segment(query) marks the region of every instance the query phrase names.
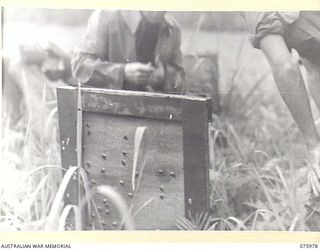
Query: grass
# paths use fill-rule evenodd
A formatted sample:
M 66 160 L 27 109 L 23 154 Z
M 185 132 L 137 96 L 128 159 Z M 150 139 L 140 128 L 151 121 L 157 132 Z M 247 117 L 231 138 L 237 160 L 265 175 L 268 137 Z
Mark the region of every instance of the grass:
M 1 194 L 1 198 L 0 202 L 1 212 L 0 226 L 2 230 L 16 231 L 17 230 L 37 230 L 44 228 L 46 216 L 51 206 L 56 191 L 59 185 L 60 180 L 58 171 L 61 171 L 61 167 L 49 165 L 42 166 L 30 171 L 27 169 L 16 169 L 16 165 L 10 164 L 10 158 L 8 162 L 2 160 L 2 178 L 0 190 Z M 3 151 L 3 157 L 5 158 L 7 153 Z
M 238 113 L 231 114 L 229 110 L 221 116 L 215 118 L 211 128 L 211 142 L 214 146 L 214 163 L 210 171 L 211 193 L 211 212 L 201 214 L 190 220 L 179 218 L 177 222 L 177 228 L 185 230 L 261 230 L 300 231 L 319 230 L 319 226 L 315 224 L 318 211 L 313 213 L 314 217 L 310 216 L 310 211 L 304 205 L 308 196 L 308 188 L 306 182 L 307 165 L 304 161 L 304 147 L 293 124 L 284 126 L 292 131 L 275 130 L 274 119 L 266 119 L 261 114 L 261 110 L 267 109 L 263 100 L 251 115 L 250 121 L 239 117 Z M 290 121 L 290 117 L 283 117 L 279 114 L 276 120 L 280 123 Z M 277 115 L 272 107 L 271 114 L 266 113 L 266 117 Z M 263 132 L 264 128 L 269 130 Z

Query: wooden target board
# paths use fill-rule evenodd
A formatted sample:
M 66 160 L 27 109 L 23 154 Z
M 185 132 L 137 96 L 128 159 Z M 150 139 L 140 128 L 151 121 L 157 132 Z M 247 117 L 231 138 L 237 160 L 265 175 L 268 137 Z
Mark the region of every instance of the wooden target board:
M 194 215 L 198 212 L 208 211 L 209 203 L 209 172 L 208 125 L 211 118 L 211 101 L 206 98 L 153 93 L 125 91 L 90 88 L 81 88 L 82 104 L 82 142 L 83 150 L 81 167 L 87 172 L 89 181 L 91 186 L 109 185 L 124 199 L 128 207 L 132 206 L 132 212 L 136 229 L 147 230 L 174 230 L 176 220 L 180 217 Z M 62 166 L 66 169 L 77 164 L 77 154 L 76 150 L 77 140 L 77 89 L 73 87 L 57 88 Z M 94 197 L 95 209 L 91 214 L 84 215 L 85 229 L 118 230 L 122 219 L 114 205 L 98 193 Z M 133 173 L 134 140 L 136 129 L 142 126 L 147 128 L 150 142 L 148 147 L 145 167 L 141 177 L 141 182 L 134 198 L 131 179 L 133 174 L 138 178 L 138 170 Z M 78 180 L 74 180 L 70 183 L 65 199 L 67 203 L 77 204 L 80 193 Z

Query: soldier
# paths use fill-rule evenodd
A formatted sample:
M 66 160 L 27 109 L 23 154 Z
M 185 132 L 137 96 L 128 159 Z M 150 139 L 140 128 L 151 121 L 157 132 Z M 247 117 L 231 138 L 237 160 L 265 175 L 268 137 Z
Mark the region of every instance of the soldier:
M 87 29 L 81 44 L 74 52 L 72 60 L 72 69 L 74 78 L 82 84 L 103 88 L 133 90 L 150 91 L 177 92 L 181 92 L 181 83 L 184 76 L 180 47 L 181 41 L 181 31 L 176 21 L 171 17 L 167 16 L 165 12 L 156 11 L 106 11 L 100 10 L 94 12 L 90 18 L 88 24 Z
M 245 15 L 252 33 L 250 40 L 253 46 L 262 50 L 268 61 L 271 67 L 275 81 L 282 97 L 304 138 L 308 151 L 308 159 L 310 167 L 308 174 L 308 180 L 314 197 L 319 197 L 320 193 L 320 143 L 312 113 L 304 81 L 299 66 L 298 62 L 293 60 L 291 54 L 291 49 L 295 49 L 302 57 L 302 61 L 308 72 L 308 82 L 310 86 L 311 93 L 318 109 L 320 109 L 320 12 L 247 12 Z

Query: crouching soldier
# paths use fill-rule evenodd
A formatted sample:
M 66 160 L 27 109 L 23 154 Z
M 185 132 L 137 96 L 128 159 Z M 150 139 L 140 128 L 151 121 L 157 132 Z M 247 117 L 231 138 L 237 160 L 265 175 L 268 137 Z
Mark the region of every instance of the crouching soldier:
M 176 93 L 181 92 L 184 75 L 182 63 L 182 55 L 180 50 L 181 38 L 181 31 L 176 21 L 164 12 L 144 11 L 106 11 L 100 10 L 94 12 L 90 17 L 85 35 L 80 46 L 74 50 L 71 64 L 74 78 L 82 84 L 102 88 L 147 91 L 154 91 Z
M 320 109 L 320 12 L 315 11 L 311 12 L 248 12 L 245 14 L 252 33 L 250 40 L 254 47 L 262 50 L 268 61 L 271 67 L 276 84 L 282 97 L 304 138 L 308 154 L 309 169 L 308 174 L 308 182 L 311 189 L 311 196 L 313 201 L 320 201 L 320 138 L 317 132 L 310 105 L 309 99 L 304 81 L 297 61 L 293 60 L 290 53 L 293 48 L 298 52 L 308 73 L 308 82 L 311 93 L 319 111 Z

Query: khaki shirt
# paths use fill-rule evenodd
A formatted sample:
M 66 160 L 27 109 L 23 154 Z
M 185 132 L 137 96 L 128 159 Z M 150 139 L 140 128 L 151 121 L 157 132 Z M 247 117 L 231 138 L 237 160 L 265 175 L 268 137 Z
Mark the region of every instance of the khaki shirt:
M 293 23 L 298 19 L 300 15 L 300 11 L 290 12 L 252 12 L 248 11 L 243 13 L 247 23 L 248 29 L 250 33 L 249 39 L 252 44 L 254 48 L 260 48 L 260 40 L 266 35 L 271 33 L 276 34 L 284 35 L 285 31 L 285 26 L 289 25 Z
M 259 12 L 247 11 L 249 12 L 244 12 L 244 15 L 246 19 L 249 31 L 252 34 L 256 34 L 256 30 L 258 25 L 263 17 L 263 14 L 266 12 Z M 292 23 L 298 19 L 300 14 L 300 12 L 298 11 L 287 12 L 283 12 L 279 11 L 279 15 L 288 23 Z
M 124 17 L 120 11 L 110 11 L 98 10 L 93 13 L 89 20 L 86 32 L 80 46 L 74 50 L 71 63 L 73 75 L 76 80 L 83 84 L 93 85 L 99 87 L 115 89 L 123 89 L 124 79 L 124 67 L 126 63 L 132 62 L 136 62 L 135 41 L 135 31 L 130 24 L 135 20 L 130 20 L 130 15 Z M 155 57 L 159 59 L 164 65 L 165 69 L 165 74 L 163 86 L 163 90 L 167 92 L 180 92 L 184 76 L 182 60 L 182 54 L 180 49 L 181 39 L 181 31 L 176 21 L 169 16 L 165 16 L 165 22 L 161 24 L 157 45 L 155 49 Z

